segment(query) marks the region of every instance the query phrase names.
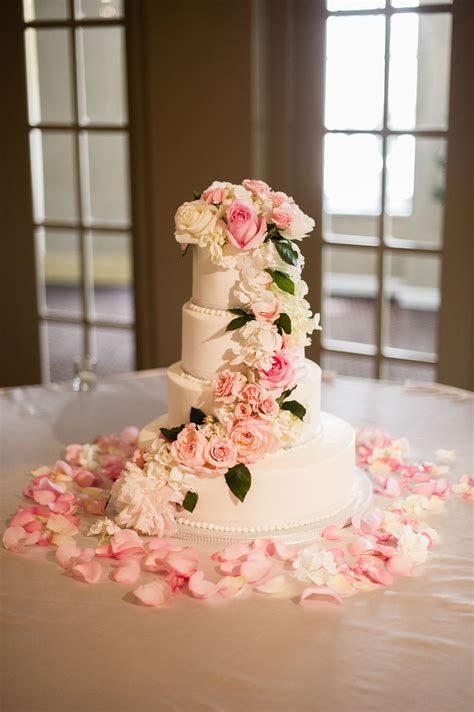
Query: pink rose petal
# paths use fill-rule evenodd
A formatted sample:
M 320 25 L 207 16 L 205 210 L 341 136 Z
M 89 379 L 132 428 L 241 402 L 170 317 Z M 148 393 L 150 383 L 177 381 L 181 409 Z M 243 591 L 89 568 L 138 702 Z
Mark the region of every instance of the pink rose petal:
M 219 570 L 223 573 L 227 575 L 233 576 L 237 576 L 240 574 L 240 570 L 243 562 L 239 559 L 234 560 L 224 561 L 220 564 Z
M 247 556 L 250 550 L 248 546 L 244 544 L 235 544 L 227 547 L 220 552 L 220 560 L 225 561 L 239 559 L 245 556 Z
M 341 595 L 325 586 L 321 586 L 319 587 L 309 587 L 304 590 L 300 598 L 300 604 L 304 604 L 321 600 L 339 604 L 343 603 Z
M 56 559 L 59 564 L 62 568 L 66 570 L 70 568 L 73 564 L 77 562 L 81 554 L 81 550 L 79 546 L 73 545 L 64 544 L 60 545 L 56 551 Z
M 247 586 L 247 582 L 245 578 L 241 576 L 237 577 L 223 577 L 217 584 L 219 594 L 226 598 L 234 598 L 242 594 L 246 587 Z
M 191 592 L 194 597 L 203 599 L 215 595 L 219 590 L 219 585 L 218 585 L 204 579 L 204 571 L 198 570 L 190 577 L 188 584 L 189 591 Z
M 27 534 L 22 526 L 9 526 L 5 531 L 3 535 L 3 544 L 6 549 L 15 552 L 19 551 L 23 546 L 27 538 Z
M 256 587 L 256 590 L 262 593 L 269 594 L 275 594 L 279 593 L 283 590 L 288 586 L 288 580 L 286 576 L 282 574 L 273 577 Z
M 261 559 L 257 558 L 255 559 L 251 559 L 243 562 L 240 569 L 240 574 L 246 578 L 249 583 L 255 583 L 262 580 L 268 573 L 272 567 L 272 563 L 267 559 Z
M 331 541 L 337 541 L 341 539 L 343 535 L 343 532 L 341 528 L 335 525 L 332 525 L 325 527 L 321 533 L 321 536 L 325 539 Z
M 157 580 L 152 582 L 142 585 L 133 591 L 134 596 L 144 605 L 152 607 L 164 604 L 170 598 L 171 591 L 167 583 L 161 580 Z
M 280 542 L 274 542 L 274 553 L 277 558 L 284 561 L 290 561 L 296 558 L 298 554 L 298 548 L 295 546 L 291 546 L 284 544 Z
M 413 565 L 406 557 L 401 554 L 397 554 L 388 560 L 387 565 L 387 570 L 392 574 L 398 576 L 410 576 L 413 571 Z
M 97 561 L 92 561 L 85 563 L 74 564 L 70 570 L 76 578 L 86 583 L 93 584 L 98 583 L 101 578 L 102 572 L 102 565 Z
M 181 576 L 188 578 L 197 570 L 198 556 L 194 550 L 190 548 L 186 548 L 178 552 L 171 551 L 166 558 L 166 562 L 171 569 Z
M 119 583 L 131 585 L 137 582 L 141 572 L 140 562 L 136 559 L 128 559 L 123 563 L 119 564 L 114 570 L 112 574 L 113 580 Z
M 375 545 L 373 541 L 367 537 L 358 537 L 349 543 L 348 550 L 352 555 L 357 556 L 365 552 L 373 551 Z

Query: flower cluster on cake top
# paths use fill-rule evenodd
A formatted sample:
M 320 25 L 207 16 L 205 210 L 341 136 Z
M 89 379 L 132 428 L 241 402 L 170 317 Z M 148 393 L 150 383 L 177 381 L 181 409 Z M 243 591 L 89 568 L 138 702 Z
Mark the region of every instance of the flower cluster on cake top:
M 219 372 L 212 384 L 214 399 L 213 412 L 205 413 L 193 406 L 188 422 L 161 428 L 160 437 L 127 470 L 113 488 L 112 493 L 120 524 L 133 527 L 145 533 L 158 533 L 166 529 L 166 519 L 176 503 L 193 512 L 198 498 L 198 477 L 223 475 L 232 493 L 243 502 L 250 488 L 252 476 L 248 467 L 266 455 L 293 444 L 300 438 L 305 427 L 306 406 L 292 394 L 305 374 L 304 347 L 309 344 L 312 331 L 319 328 L 319 315 L 312 315 L 306 296 L 309 288 L 301 276 L 304 260 L 296 241 L 305 237 L 314 228 L 314 221 L 301 210 L 292 198 L 280 191 L 274 191 L 261 180 L 244 180 L 242 184 L 215 182 L 192 200 L 179 207 L 175 217 L 176 229 L 175 236 L 185 252 L 190 245 L 206 250 L 210 260 L 219 267 L 236 269 L 238 276 L 234 289 L 234 302 L 242 306 L 230 309 L 227 330 L 234 332 L 234 357 L 230 364 L 232 369 Z M 159 506 L 152 513 L 150 487 Z M 156 510 L 164 513 L 156 518 Z

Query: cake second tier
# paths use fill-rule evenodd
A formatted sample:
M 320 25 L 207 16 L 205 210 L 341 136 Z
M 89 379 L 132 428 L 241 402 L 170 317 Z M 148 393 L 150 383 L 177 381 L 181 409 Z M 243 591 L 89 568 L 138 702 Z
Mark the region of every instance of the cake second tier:
M 167 372 L 168 388 L 168 416 L 170 424 L 174 426 L 189 422 L 190 411 L 191 407 L 199 408 L 207 414 L 213 414 L 215 406 L 211 382 L 191 376 L 183 370 L 182 364 L 178 362 L 169 367 Z M 300 439 L 300 443 L 315 436 L 318 431 L 320 423 L 320 408 L 321 370 L 318 365 L 306 358 L 305 363 L 305 374 L 298 383 L 292 395 L 297 400 L 306 408 L 306 414 L 304 420 L 305 426 Z

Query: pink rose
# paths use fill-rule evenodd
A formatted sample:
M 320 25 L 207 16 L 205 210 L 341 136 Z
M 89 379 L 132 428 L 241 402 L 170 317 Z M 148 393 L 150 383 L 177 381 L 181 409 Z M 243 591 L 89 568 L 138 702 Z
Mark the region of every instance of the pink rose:
M 213 383 L 214 396 L 215 400 L 228 404 L 232 403 L 239 394 L 246 382 L 245 378 L 242 373 L 226 370 L 217 374 L 217 375 Z
M 234 411 L 234 415 L 235 419 L 240 420 L 247 419 L 251 417 L 253 413 L 252 405 L 246 401 L 240 401 L 236 406 Z
M 227 225 L 226 234 L 230 242 L 234 247 L 246 250 L 257 246 L 262 243 L 267 231 L 266 219 L 262 216 L 258 217 L 254 207 L 242 201 L 234 200 L 227 210 Z
M 278 416 L 279 410 L 279 406 L 275 399 L 269 395 L 263 398 L 258 405 L 258 414 L 262 419 L 267 420 L 274 420 Z
M 242 184 L 245 189 L 249 191 L 254 195 L 258 195 L 261 193 L 266 194 L 270 192 L 270 188 L 266 182 L 260 180 L 252 179 L 245 179 Z
M 286 229 L 291 223 L 292 218 L 291 214 L 286 211 L 281 209 L 275 208 L 271 214 L 271 221 L 280 229 Z
M 273 355 L 271 368 L 267 370 L 263 369 L 259 369 L 260 377 L 260 383 L 267 388 L 272 389 L 285 389 L 293 386 L 295 381 L 295 374 L 293 364 L 289 357 L 280 352 Z
M 249 403 L 255 411 L 258 404 L 265 394 L 265 392 L 261 385 L 256 383 L 250 383 L 245 386 L 240 393 L 240 399 Z
M 226 196 L 227 190 L 224 188 L 218 188 L 212 189 L 210 188 L 202 193 L 201 197 L 206 203 L 211 204 L 217 204 L 222 203 Z
M 272 322 L 279 316 L 281 307 L 278 298 L 271 291 L 267 291 L 261 299 L 257 300 L 252 303 L 252 310 L 255 316 L 258 321 Z
M 294 200 L 281 191 L 273 192 L 275 191 L 271 191 L 268 195 L 272 204 L 274 208 L 278 207 L 286 202 L 294 203 Z
M 171 454 L 179 463 L 189 467 L 202 467 L 205 463 L 204 451 L 207 444 L 207 441 L 204 435 L 198 431 L 195 423 L 189 423 L 178 435 L 171 447 Z
M 278 447 L 278 442 L 265 423 L 258 419 L 252 418 L 251 419 L 239 421 L 234 427 L 231 433 L 231 438 L 237 449 L 238 453 L 238 461 L 246 463 L 252 463 L 262 458 L 266 453 L 275 451 Z
M 228 438 L 222 438 L 215 436 L 207 444 L 204 452 L 206 460 L 213 468 L 226 470 L 234 466 L 237 460 L 237 446 Z

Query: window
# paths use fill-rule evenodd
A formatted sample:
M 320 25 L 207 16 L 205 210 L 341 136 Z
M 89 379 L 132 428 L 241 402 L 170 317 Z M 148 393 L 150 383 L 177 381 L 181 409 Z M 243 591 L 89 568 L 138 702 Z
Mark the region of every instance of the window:
M 74 360 L 87 355 L 97 356 L 99 375 L 131 370 L 135 367 L 133 273 L 130 198 L 128 114 L 125 69 L 125 33 L 122 0 L 24 0 L 24 33 L 26 58 L 32 183 L 42 369 L 44 381 L 66 379 L 72 377 Z
M 368 0 L 328 0 L 326 18 L 325 120 L 323 196 L 322 365 L 349 374 L 403 379 L 408 377 L 435 380 L 438 360 L 437 337 L 443 245 L 442 241 L 451 44 L 451 3 Z

